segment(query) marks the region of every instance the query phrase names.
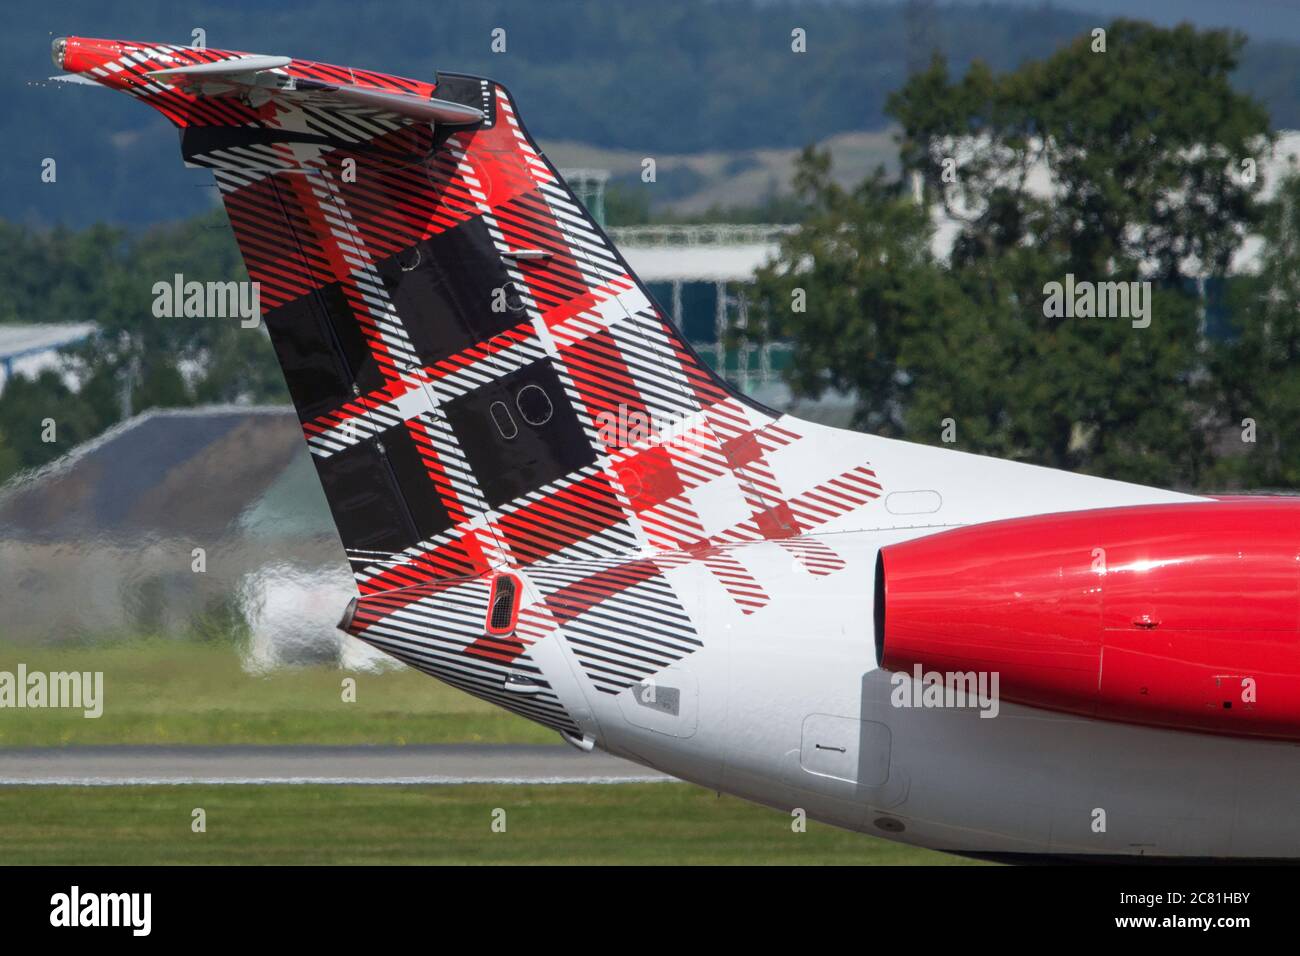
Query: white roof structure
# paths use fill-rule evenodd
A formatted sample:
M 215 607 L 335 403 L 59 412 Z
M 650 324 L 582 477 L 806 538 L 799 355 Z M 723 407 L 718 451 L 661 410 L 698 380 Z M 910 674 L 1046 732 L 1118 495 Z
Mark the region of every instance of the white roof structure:
M 52 324 L 0 324 L 0 388 L 12 374 L 34 375 L 57 364 L 57 350 L 84 340 L 96 330 L 94 323 L 56 323 Z
M 94 323 L 61 323 L 57 324 L 0 324 L 0 362 L 15 360 L 32 354 L 60 348 L 83 340 L 96 330 Z
M 775 245 L 756 244 L 687 249 L 680 247 L 648 247 L 620 246 L 632 269 L 644 282 L 686 281 L 749 281 L 757 270 L 771 259 L 775 252 Z
M 645 282 L 749 282 L 756 270 L 775 257 L 781 235 L 796 227 L 776 225 L 720 225 L 703 225 L 621 227 L 610 230 L 612 237 L 636 274 Z

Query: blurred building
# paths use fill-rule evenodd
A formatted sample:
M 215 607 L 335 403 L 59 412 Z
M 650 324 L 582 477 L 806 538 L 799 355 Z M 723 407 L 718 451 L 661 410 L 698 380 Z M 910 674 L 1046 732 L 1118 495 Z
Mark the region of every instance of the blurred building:
M 60 364 L 59 350 L 83 342 L 95 331 L 96 327 L 93 323 L 52 323 L 48 324 L 0 324 L 0 392 L 15 373 L 31 378 L 48 369 L 57 369 Z
M 53 643 L 155 636 L 199 640 L 241 639 L 246 663 L 252 668 L 327 660 L 364 667 L 380 657 L 359 642 L 347 640 L 334 628 L 355 588 L 295 415 L 290 407 L 216 407 L 149 411 L 124 422 L 48 466 L 0 488 L 0 588 L 8 596 L 0 632 L 8 641 Z
M 635 273 L 649 286 L 652 294 L 683 333 L 710 363 L 743 389 L 776 381 L 789 356 L 789 346 L 777 343 L 728 345 L 728 330 L 743 330 L 748 322 L 746 290 L 756 271 L 776 257 L 781 236 L 795 227 L 778 225 L 689 225 L 622 227 L 609 232 Z

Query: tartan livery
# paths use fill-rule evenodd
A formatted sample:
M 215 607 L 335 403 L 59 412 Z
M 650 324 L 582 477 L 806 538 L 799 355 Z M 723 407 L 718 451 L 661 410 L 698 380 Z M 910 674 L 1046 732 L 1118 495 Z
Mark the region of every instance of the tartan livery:
M 487 79 L 440 72 L 434 84 L 295 59 L 258 75 L 176 83 L 154 73 L 181 65 L 237 63 L 243 53 L 73 39 L 63 67 L 143 99 L 179 127 L 185 161 L 212 169 L 251 278 L 260 283 L 264 317 L 361 594 L 348 630 L 417 667 L 567 733 L 577 728 L 528 656 L 532 644 L 560 631 L 595 690 L 615 694 L 700 648 L 702 639 L 670 582 L 673 567 L 702 564 L 743 615 L 759 614 L 772 598 L 733 552 L 748 542 L 772 540 L 809 574 L 831 575 L 845 566 L 831 546 L 807 533 L 878 498 L 881 486 L 866 462 L 789 493 L 772 470 L 771 457 L 806 440 L 799 424 L 734 394 L 692 351 L 529 137 L 505 88 Z M 521 571 L 527 591 L 513 637 L 487 636 L 483 616 L 495 569 Z M 476 122 L 422 122 L 383 106 L 338 99 L 341 88 L 422 102 L 445 102 L 480 111 Z M 499 691 L 508 673 L 526 673 L 544 688 L 526 699 Z M 633 419 L 652 424 L 636 435 L 608 425 Z

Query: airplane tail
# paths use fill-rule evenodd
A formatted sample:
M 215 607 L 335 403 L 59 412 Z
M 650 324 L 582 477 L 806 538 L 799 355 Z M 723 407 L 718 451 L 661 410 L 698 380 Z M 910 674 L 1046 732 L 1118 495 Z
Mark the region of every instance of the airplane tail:
M 701 554 L 744 606 L 761 606 L 763 598 L 726 564 L 725 545 L 764 538 L 791 539 L 878 496 L 879 485 L 866 465 L 849 469 L 801 497 L 785 494 L 769 459 L 804 436 L 788 422 L 734 393 L 685 342 L 530 137 L 506 88 L 488 79 L 440 72 L 433 83 L 301 60 L 175 46 L 72 38 L 55 42 L 55 60 L 63 69 L 127 92 L 156 108 L 180 129 L 184 159 L 213 170 L 251 278 L 259 283 L 264 317 L 342 541 L 363 595 L 562 560 L 602 560 L 673 549 Z M 807 545 L 790 546 L 817 573 Z

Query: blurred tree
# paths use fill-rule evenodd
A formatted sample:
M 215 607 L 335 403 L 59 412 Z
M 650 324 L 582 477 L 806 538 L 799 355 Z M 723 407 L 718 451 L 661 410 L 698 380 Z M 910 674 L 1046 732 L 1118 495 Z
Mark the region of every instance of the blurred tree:
M 1252 489 L 1294 489 L 1300 487 L 1300 377 L 1295 373 L 1300 363 L 1300 174 L 1293 173 L 1280 182 L 1274 200 L 1268 205 L 1260 233 L 1263 246 L 1259 275 L 1236 278 L 1230 294 L 1233 336 L 1216 347 L 1212 363 L 1213 379 L 1221 390 L 1224 414 L 1219 424 L 1225 427 L 1232 445 L 1240 441 L 1244 453 L 1225 456 L 1214 474 L 1219 480 Z
M 911 439 L 940 442 L 945 418 L 955 420 L 957 447 L 1132 480 L 1196 485 L 1210 456 L 1200 308 L 1189 270 L 1220 275 L 1255 217 L 1251 185 L 1239 176 L 1243 159 L 1259 160 L 1271 134 L 1265 111 L 1228 84 L 1243 40 L 1225 32 L 1157 28 L 1121 19 L 1107 27 L 1105 53 L 1086 34 L 1048 58 L 1000 75 L 977 63 L 956 83 L 939 58 L 892 97 L 888 108 L 900 123 L 904 180 L 916 177 L 922 195 L 941 204 L 958 228 L 947 269 L 931 262 L 923 249 L 931 236 L 928 201 L 909 217 L 867 198 L 886 189 L 878 176 L 853 195 L 853 212 L 837 217 L 818 213 L 836 200 L 825 163 L 805 156 L 800 173 L 811 185 L 809 222 L 759 283 L 760 300 L 796 340 L 792 385 L 806 395 L 826 384 L 856 388 L 861 423 L 886 422 Z M 1150 280 L 1153 284 L 1150 327 L 1135 329 L 1128 318 L 1068 318 L 1045 315 L 1046 286 L 1069 276 L 1093 282 Z M 808 312 L 791 314 L 774 277 L 795 275 L 807 284 Z M 859 216 L 882 216 L 875 231 L 852 222 Z M 887 297 L 869 293 L 885 284 Z
M 794 191 L 807 209 L 802 229 L 782 237 L 780 257 L 757 274 L 755 294 L 762 307 L 754 311 L 750 333 L 757 338 L 789 338 L 795 346 L 790 378 L 796 393 L 816 396 L 829 388 L 871 397 L 857 406 L 857 424 L 889 435 L 902 433 L 900 403 L 904 383 L 898 373 L 899 351 L 919 302 L 943 278 L 929 256 L 930 227 L 927 213 L 878 172 L 850 191 L 832 181 L 830 154 L 807 148 L 801 155 L 794 179 Z
M 105 409 L 68 387 L 58 371 L 48 369 L 33 378 L 16 375 L 6 382 L 0 406 L 0 430 L 11 453 L 8 462 L 11 470 L 39 466 L 65 453 L 77 444 L 96 435 L 115 420 L 115 408 Z M 0 477 L 7 477 L 9 472 L 0 472 Z
M 1230 86 L 1246 38 L 1226 31 L 1199 32 L 1186 25 L 1167 30 L 1137 21 L 1118 20 L 1105 29 L 1105 52 L 1095 51 L 1097 40 L 1086 33 L 1044 61 L 1030 61 L 1014 72 L 998 75 L 976 62 L 958 84 L 950 81 L 942 58 L 892 96 L 887 109 L 902 124 L 901 159 L 905 169 L 920 173 L 928 188 L 965 227 L 962 238 L 986 253 L 1026 240 L 1063 243 L 1073 264 L 1102 265 L 1113 257 L 1142 262 L 1160 279 L 1180 278 L 1185 261 L 1221 273 L 1251 219 L 1253 185 L 1240 175 L 1242 160 L 1260 158 L 1271 131 L 1264 107 Z M 1054 187 L 1050 202 L 1030 196 L 1030 175 L 1036 166 L 1050 173 Z M 943 182 L 946 160 L 953 160 L 954 183 Z
M 20 468 L 20 461 L 18 453 L 10 446 L 2 432 L 0 432 L 0 481 Z

